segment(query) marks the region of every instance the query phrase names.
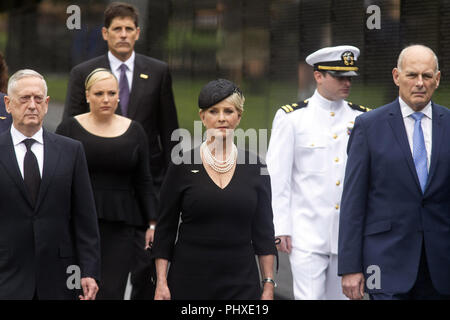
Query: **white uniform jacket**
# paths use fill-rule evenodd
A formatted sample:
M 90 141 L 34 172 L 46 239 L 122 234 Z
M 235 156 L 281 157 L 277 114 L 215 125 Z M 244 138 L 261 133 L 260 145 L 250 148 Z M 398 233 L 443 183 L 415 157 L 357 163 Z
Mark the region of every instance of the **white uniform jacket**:
M 355 117 L 367 109 L 342 100 L 330 101 L 321 96 L 316 90 L 311 98 L 301 103 L 280 107 L 275 116 L 266 160 L 271 179 L 275 234 L 279 236 L 284 235 L 291 235 L 293 247 L 312 252 L 328 254 L 337 254 L 340 201 L 343 188 L 344 174 L 347 156 L 346 151 L 347 144 Z

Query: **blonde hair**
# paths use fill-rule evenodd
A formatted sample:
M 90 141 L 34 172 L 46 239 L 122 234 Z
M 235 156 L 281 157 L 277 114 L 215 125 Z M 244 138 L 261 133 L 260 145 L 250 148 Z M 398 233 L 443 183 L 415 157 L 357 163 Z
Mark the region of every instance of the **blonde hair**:
M 112 78 L 114 78 L 116 82 L 118 86 L 118 81 L 116 77 L 110 70 L 103 68 L 98 68 L 94 70 L 86 77 L 85 83 L 85 87 L 86 91 L 89 91 L 92 86 L 96 83 L 100 81 Z
M 237 92 L 234 92 L 233 94 L 224 99 L 226 101 L 234 105 L 241 116 L 244 111 L 244 107 L 245 97 L 241 94 Z

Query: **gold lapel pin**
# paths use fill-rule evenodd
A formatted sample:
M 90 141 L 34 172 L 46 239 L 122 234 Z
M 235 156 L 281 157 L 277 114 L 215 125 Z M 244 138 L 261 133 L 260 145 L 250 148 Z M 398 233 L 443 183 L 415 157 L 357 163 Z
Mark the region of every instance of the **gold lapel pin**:
M 144 79 L 148 79 L 149 76 L 146 74 L 142 74 L 141 72 L 140 77 Z
M 5 120 L 7 118 L 3 116 L 0 116 L 1 121 L 2 120 Z

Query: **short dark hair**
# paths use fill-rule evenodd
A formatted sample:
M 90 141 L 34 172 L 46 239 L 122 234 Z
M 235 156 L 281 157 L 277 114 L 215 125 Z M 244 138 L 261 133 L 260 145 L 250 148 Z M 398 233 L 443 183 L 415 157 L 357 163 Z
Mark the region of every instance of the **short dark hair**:
M 104 27 L 109 28 L 110 25 L 113 19 L 119 17 L 123 18 L 128 17 L 132 18 L 136 27 L 138 27 L 138 11 L 136 7 L 130 4 L 121 2 L 113 2 L 105 9 L 104 14 Z

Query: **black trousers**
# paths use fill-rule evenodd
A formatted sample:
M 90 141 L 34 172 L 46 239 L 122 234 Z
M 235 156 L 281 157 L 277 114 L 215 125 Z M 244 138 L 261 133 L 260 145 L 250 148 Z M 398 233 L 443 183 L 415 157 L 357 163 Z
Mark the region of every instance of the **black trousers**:
M 99 220 L 99 226 L 101 249 L 101 279 L 97 296 L 97 300 L 123 300 L 129 273 L 138 269 L 139 263 L 137 263 L 146 257 L 150 261 L 150 253 L 144 249 L 145 233 L 142 229 L 119 222 L 112 222 L 103 220 Z M 151 283 L 150 285 L 144 283 L 140 285 L 144 287 L 148 286 L 153 287 L 150 279 L 143 278 L 134 280 L 138 283 L 145 282 Z
M 427 262 L 424 244 L 422 244 L 421 256 L 420 261 L 418 273 L 415 284 L 409 292 L 405 293 L 382 293 L 370 294 L 370 299 L 373 300 L 450 300 L 450 295 L 444 295 L 439 293 L 434 287 L 431 279 Z

